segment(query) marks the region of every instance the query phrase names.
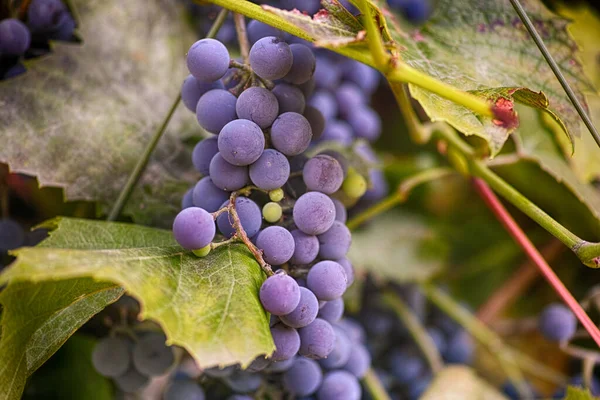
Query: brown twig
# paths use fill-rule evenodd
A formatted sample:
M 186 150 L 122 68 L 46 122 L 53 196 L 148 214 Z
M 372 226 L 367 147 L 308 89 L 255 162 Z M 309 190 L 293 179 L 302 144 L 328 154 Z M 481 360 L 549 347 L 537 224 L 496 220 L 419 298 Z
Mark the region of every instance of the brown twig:
M 235 13 L 233 16 L 241 54 L 245 65 L 249 65 L 249 58 L 250 46 L 247 34 L 245 21 L 245 17 L 241 14 Z

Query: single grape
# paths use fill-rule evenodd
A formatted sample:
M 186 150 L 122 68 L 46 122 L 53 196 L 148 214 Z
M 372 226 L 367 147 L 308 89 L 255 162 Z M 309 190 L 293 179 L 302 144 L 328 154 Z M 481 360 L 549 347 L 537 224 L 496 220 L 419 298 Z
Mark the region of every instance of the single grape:
M 305 99 L 310 98 L 314 92 L 316 88 L 316 83 L 314 77 L 313 77 L 303 84 L 297 85 L 303 94 Z
M 275 265 L 281 265 L 289 261 L 294 253 L 295 244 L 294 239 L 290 232 L 285 228 L 278 226 L 269 226 L 261 231 L 257 239 L 257 247 L 263 251 L 263 257 L 268 264 Z
M 275 373 L 282 373 L 290 369 L 294 363 L 296 359 L 297 358 L 293 357 L 286 360 L 276 362 L 272 362 L 265 370 L 266 372 L 274 374 Z
M 283 0 L 282 8 L 290 10 L 296 9 L 303 13 L 310 15 L 312 15 L 318 12 L 320 8 L 320 0 Z
M 308 289 L 304 287 L 300 287 L 300 301 L 294 310 L 287 314 L 280 316 L 280 320 L 287 325 L 294 328 L 302 328 L 312 323 L 315 319 L 319 310 L 319 304 L 314 294 Z
M 344 312 L 344 303 L 343 299 L 339 298 L 334 300 L 329 301 L 324 305 L 320 308 L 318 316 L 323 319 L 331 323 L 338 322 L 341 318 Z
M 435 345 L 439 353 L 442 354 L 446 352 L 447 348 L 447 344 L 446 339 L 444 335 L 440 329 L 433 327 L 428 327 L 427 332 Z
M 449 363 L 460 364 L 470 364 L 474 354 L 474 347 L 473 338 L 465 331 L 461 330 L 448 339 L 446 352 L 443 355 L 445 360 Z
M 225 125 L 237 118 L 236 109 L 237 98 L 227 90 L 219 89 L 213 89 L 201 96 L 197 104 L 196 113 L 197 120 L 202 128 L 211 133 L 218 134 Z
M 348 117 L 348 121 L 356 135 L 372 142 L 378 139 L 381 133 L 381 119 L 378 113 L 369 107 L 367 106 L 356 108 Z
M 251 48 L 249 57 L 250 59 L 250 64 L 254 72 L 263 79 L 272 80 L 282 79 L 291 69 L 293 62 L 293 55 L 289 45 L 285 42 L 278 38 L 273 36 L 268 36 L 258 40 Z
M 306 100 L 304 95 L 298 87 L 284 83 L 280 83 L 273 88 L 272 92 L 278 100 L 279 108 L 279 113 L 282 114 L 288 112 L 294 112 L 300 114 L 304 113 L 306 105 Z
M 320 151 L 319 155 L 326 155 L 332 157 L 337 160 L 340 164 L 342 168 L 345 177 L 347 176 L 348 172 L 351 168 L 350 163 L 346 157 L 344 155 L 337 151 L 333 150 L 326 150 L 321 152 Z
M 218 141 L 217 137 L 210 137 L 202 140 L 194 147 L 192 154 L 192 161 L 194 166 L 201 174 L 205 176 L 209 175 L 209 169 L 210 163 L 213 157 L 217 154 L 218 150 Z
M 309 147 L 312 136 L 312 129 L 307 119 L 303 116 L 297 113 L 291 112 L 287 112 L 280 115 L 275 121 L 271 129 L 271 140 L 273 147 L 282 153 L 288 156 L 294 156 L 302 153 Z
M 331 353 L 326 358 L 319 360 L 320 365 L 324 368 L 329 370 L 342 368 L 349 360 L 352 347 L 352 344 L 347 334 L 339 327 L 334 325 L 333 327 L 336 339 L 334 347 Z
M 320 56 L 321 57 L 317 57 L 316 68 L 315 67 L 314 77 L 316 82 L 316 86 L 320 89 L 325 89 L 333 91 L 339 86 L 341 80 L 341 76 L 342 72 L 337 63 L 332 62 L 328 58 Z
M 347 211 L 343 203 L 340 201 L 336 199 L 332 199 L 333 202 L 335 207 L 335 220 L 345 224 L 347 220 Z
M 206 38 L 198 41 L 193 44 L 189 50 L 187 56 L 187 65 L 190 72 L 199 82 L 213 82 L 223 77 L 229 68 L 230 58 L 227 48 L 220 41 L 210 38 Z
M 206 83 L 199 82 L 191 73 L 184 81 L 182 85 L 181 93 L 182 100 L 186 108 L 193 112 L 196 112 L 198 102 L 201 96 L 210 90 L 219 89 L 226 89 L 221 81 Z
M 577 319 L 571 310 L 562 304 L 554 303 L 546 307 L 540 315 L 538 323 L 539 330 L 546 339 L 553 341 L 561 341 L 570 339 L 575 333 L 577 326 Z
M 316 65 L 316 60 L 312 50 L 308 47 L 302 44 L 291 44 L 290 47 L 293 57 L 293 62 L 290 70 L 283 79 L 293 84 L 299 85 L 305 83 L 313 76 Z
M 236 199 L 235 206 L 241 224 L 248 237 L 252 237 L 259 232 L 262 222 L 262 216 L 259 206 L 252 200 L 246 197 L 241 196 Z M 220 232 L 227 238 L 232 237 L 236 232 L 233 226 L 233 221 L 229 212 L 221 213 L 217 219 L 217 225 Z M 230 202 L 227 201 L 220 206 L 220 208 L 226 207 Z
M 61 14 L 58 22 L 54 31 L 50 32 L 48 35 L 49 38 L 54 40 L 71 41 L 73 38 L 73 33 L 76 27 L 76 23 L 74 19 L 70 13 L 65 11 Z
M 49 33 L 54 31 L 59 27 L 62 20 L 62 14 L 68 12 L 64 4 L 59 0 L 32 0 L 27 9 L 27 24 L 30 30 L 35 33 Z
M 390 356 L 390 368 L 393 376 L 402 384 L 407 384 L 417 379 L 426 369 L 423 359 L 411 349 L 404 348 L 394 350 Z
M 340 327 L 345 330 L 351 340 L 355 343 L 361 343 L 365 342 L 366 338 L 366 334 L 364 329 L 361 324 L 350 318 L 345 318 L 335 323 Z
M 363 378 L 371 365 L 371 356 L 366 347 L 361 344 L 353 343 L 348 361 L 346 363 L 343 368 L 345 370 L 351 373 L 359 379 Z
M 281 219 L 282 215 L 282 210 L 281 206 L 277 203 L 273 202 L 269 202 L 264 205 L 262 211 L 263 216 L 266 221 L 270 223 L 276 223 Z
M 271 359 L 275 361 L 284 361 L 293 358 L 297 353 L 300 347 L 300 338 L 298 333 L 295 329 L 280 323 L 272 327 L 271 328 L 271 332 L 276 349 L 274 353 L 272 354 Z
M 250 179 L 255 185 L 264 190 L 273 190 L 282 187 L 288 179 L 290 174 L 290 166 L 286 157 L 281 153 L 272 149 L 266 149 L 257 161 L 250 166 L 249 171 Z
M 249 182 L 249 178 L 248 167 L 242 166 L 236 166 L 228 163 L 218 152 L 211 161 L 209 168 L 209 174 L 214 185 L 219 188 L 226 191 L 232 191 L 240 189 L 247 185 Z
M 339 370 L 327 373 L 323 379 L 323 382 L 317 393 L 317 400 L 360 400 L 362 393 L 360 385 L 356 377 L 347 371 Z
M 221 206 L 229 197 L 229 193 L 215 186 L 210 177 L 206 176 L 199 181 L 195 186 L 193 190 L 193 203 L 196 207 L 200 207 L 208 212 L 214 212 L 221 208 Z
M 339 110 L 341 114 L 347 117 L 351 116 L 357 110 L 364 107 L 365 103 L 364 96 L 359 86 L 349 82 L 345 82 L 337 88 L 335 94 L 338 104 Z
M 300 301 L 300 288 L 294 279 L 285 274 L 278 273 L 265 280 L 260 289 L 259 296 L 263 307 L 270 313 L 278 316 L 288 314 L 296 308 Z
M 352 168 L 350 168 L 347 176 L 342 185 L 342 189 L 347 196 L 353 199 L 357 199 L 363 196 L 366 192 L 368 188 L 367 183 L 364 177 L 358 173 Z
M 212 215 L 202 208 L 196 207 L 191 207 L 183 210 L 176 216 L 173 225 L 173 233 L 175 238 L 180 245 L 186 249 L 191 250 L 200 249 L 211 243 L 215 235 L 215 224 Z
M 286 390 L 297 396 L 308 396 L 316 392 L 322 381 L 322 374 L 321 369 L 315 361 L 302 357 L 298 357 L 290 369 L 283 374 L 283 384 Z
M 387 195 L 388 191 L 388 185 L 384 175 L 382 171 L 378 169 L 371 169 L 369 172 L 369 178 L 371 186 L 362 198 L 367 201 L 375 202 L 383 198 Z
M 203 372 L 207 375 L 213 378 L 224 378 L 228 377 L 234 373 L 237 369 L 237 365 L 232 365 L 222 368 L 216 367 L 205 369 Z
M 343 182 L 344 178 L 343 170 L 339 162 L 331 156 L 320 154 L 307 161 L 303 170 L 303 178 L 308 190 L 317 191 L 327 194 L 332 194 L 340 188 Z
M 241 166 L 246 166 L 255 162 L 261 155 L 264 149 L 265 143 L 264 135 L 261 129 L 258 125 L 251 121 L 243 119 L 238 119 L 227 123 L 220 132 L 218 138 L 218 144 L 219 152 L 224 159 L 232 165 Z
M 332 261 L 320 261 L 311 268 L 307 276 L 307 286 L 315 295 L 320 300 L 328 301 L 336 299 L 343 295 L 347 286 L 347 278 L 342 266 L 336 262 Z
M 27 246 L 31 246 L 31 247 L 35 246 L 47 238 L 48 238 L 49 234 L 49 233 L 48 229 L 46 229 L 40 228 L 26 233 L 26 241 L 25 245 Z
M 335 219 L 335 207 L 331 199 L 324 194 L 317 192 L 308 192 L 298 198 L 293 208 L 293 217 L 297 227 L 306 234 L 313 235 L 318 235 L 324 233 L 332 226 Z
M 338 113 L 338 108 L 337 101 L 333 95 L 327 91 L 323 90 L 317 90 L 313 95 L 309 101 L 309 105 L 315 108 L 321 112 L 326 121 L 335 118 Z
M 114 378 L 114 380 L 118 388 L 124 392 L 128 393 L 132 393 L 137 391 L 147 385 L 149 381 L 149 377 L 142 374 L 134 367 L 132 365 L 125 373 Z
M 262 383 L 261 375 L 241 370 L 237 370 L 224 380 L 226 383 L 233 391 L 241 393 L 250 393 L 255 391 L 259 388 Z
M 306 106 L 306 107 L 303 115 L 309 123 L 311 128 L 312 134 L 312 140 L 318 140 L 321 136 L 325 128 L 326 121 L 321 111 L 310 105 Z
M 163 400 L 205 400 L 205 395 L 204 390 L 195 382 L 191 380 L 173 380 L 167 387 L 163 396 Z
M 166 373 L 175 361 L 173 349 L 165 344 L 165 339 L 164 335 L 157 333 L 147 333 L 135 343 L 133 350 L 133 363 L 136 369 L 142 374 L 148 376 L 158 376 Z
M 405 17 L 411 22 L 417 24 L 425 22 L 430 16 L 432 12 L 432 6 L 429 0 L 404 0 L 402 6 L 401 10 Z
M 269 197 L 272 202 L 280 202 L 284 197 L 284 191 L 280 188 L 272 190 L 269 193 Z
M 0 252 L 6 252 L 20 247 L 25 244 L 25 233 L 22 227 L 18 223 L 11 219 L 6 218 L 4 219 L 0 219 Z
M 345 59 L 341 66 L 343 78 L 355 84 L 360 87 L 367 97 L 372 95 L 379 85 L 380 75 L 378 71 L 364 64 L 354 60 Z
M 323 141 L 330 141 L 337 142 L 345 146 L 349 146 L 352 144 L 353 136 L 353 132 L 351 126 L 347 122 L 340 120 L 332 119 L 327 122 L 323 133 L 320 140 Z
M 338 221 L 334 221 L 332 227 L 326 232 L 318 236 L 320 246 L 319 249 L 319 257 L 323 259 L 329 259 L 333 260 L 343 258 L 349 250 L 351 243 L 351 235 L 350 231 L 346 226 L 346 225 Z
M 251 44 L 253 44 L 259 40 L 265 37 L 270 36 L 279 38 L 283 38 L 283 32 L 271 26 L 261 22 L 257 20 L 251 20 L 247 26 L 247 30 L 248 38 Z
M 29 47 L 31 42 L 31 35 L 28 29 L 19 19 L 9 18 L 0 21 L 0 54 L 7 55 L 18 56 L 24 54 Z
M 106 377 L 116 377 L 124 374 L 129 368 L 131 363 L 130 346 L 130 342 L 125 339 L 118 337 L 107 337 L 97 342 L 92 353 L 92 363 L 97 372 Z
M 408 385 L 408 393 L 410 400 L 419 400 L 431 384 L 432 378 L 430 374 L 425 375 L 420 377 L 416 380 L 412 382 Z
M 332 352 L 335 345 L 336 336 L 333 328 L 330 323 L 317 317 L 313 322 L 299 330 L 301 344 L 299 352 L 300 355 L 313 359 L 321 359 L 327 357 Z
M 279 104 L 275 95 L 270 91 L 261 87 L 250 87 L 241 93 L 236 104 L 236 111 L 239 118 L 249 120 L 257 124 L 260 128 L 265 129 L 271 126 L 279 114 Z
M 303 265 L 308 264 L 315 260 L 319 251 L 319 241 L 317 237 L 312 235 L 308 235 L 297 229 L 291 232 L 295 242 L 295 248 L 294 253 L 290 261 L 296 265 Z

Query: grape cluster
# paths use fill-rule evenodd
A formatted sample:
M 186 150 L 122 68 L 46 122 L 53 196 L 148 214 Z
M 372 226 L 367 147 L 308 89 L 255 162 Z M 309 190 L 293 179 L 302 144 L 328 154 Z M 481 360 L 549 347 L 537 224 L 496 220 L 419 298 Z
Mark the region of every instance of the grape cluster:
M 69 41 L 73 39 L 73 35 L 76 25 L 75 21 L 65 4 L 60 0 L 32 0 L 28 5 L 24 22 L 17 18 L 10 18 L 0 21 L 0 80 L 12 78 L 25 72 L 25 67 L 20 63 L 21 57 L 30 58 L 42 55 L 49 51 L 48 41 L 53 40 Z

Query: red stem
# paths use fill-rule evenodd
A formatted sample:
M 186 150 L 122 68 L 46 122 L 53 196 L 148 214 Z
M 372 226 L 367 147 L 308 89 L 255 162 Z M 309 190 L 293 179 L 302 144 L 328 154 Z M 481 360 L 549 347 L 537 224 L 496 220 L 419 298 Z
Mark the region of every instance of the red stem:
M 544 277 L 573 312 L 596 343 L 600 348 L 600 331 L 586 313 L 548 264 L 527 236 L 508 212 L 487 184 L 482 180 L 474 177 L 473 181 L 475 188 L 488 206 L 522 249 L 531 260 L 538 268 Z

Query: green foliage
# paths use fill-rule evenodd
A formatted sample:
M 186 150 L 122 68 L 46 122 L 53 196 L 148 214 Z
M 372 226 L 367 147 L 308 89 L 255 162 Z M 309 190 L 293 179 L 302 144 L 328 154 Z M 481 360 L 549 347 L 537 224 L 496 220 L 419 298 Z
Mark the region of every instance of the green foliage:
M 598 398 L 594 396 L 592 396 L 592 395 L 589 390 L 590 389 L 583 389 L 578 387 L 568 386 L 566 396 L 563 400 L 593 400 Z
M 42 246 L 16 250 L 17 261 L 0 276 L 0 283 L 9 283 L 8 287 L 2 294 L 4 308 L 3 331 L 23 333 L 22 326 L 37 316 L 29 314 L 42 309 L 44 317 L 49 313 L 42 307 L 50 307 L 49 311 L 62 310 L 61 318 L 57 320 L 55 329 L 63 336 L 51 340 L 58 345 L 50 350 L 50 354 L 82 324 L 75 326 L 70 322 L 77 315 L 84 322 L 111 302 L 95 299 L 98 288 L 86 289 L 90 283 L 110 288 L 118 293 L 114 300 L 123 292 L 113 284 L 118 284 L 139 301 L 142 309 L 141 318 L 154 320 L 162 327 L 170 344 L 184 347 L 202 367 L 239 363 L 246 365 L 260 354 L 269 354 L 275 349 L 269 329 L 267 316 L 258 299 L 258 290 L 265 277 L 262 271 L 248 250 L 242 245 L 221 246 L 204 258 L 198 258 L 184 250 L 175 243 L 171 232 L 134 225 L 62 218 L 47 222 L 46 226 L 56 228 Z M 3 336 L 2 340 L 11 351 L 0 356 L 12 355 L 9 361 L 17 366 L 25 361 L 20 358 L 38 327 L 33 325 L 31 335 Z M 26 303 L 9 301 L 14 298 L 22 299 L 18 292 L 23 286 L 34 291 L 44 289 L 48 291 Z M 29 363 L 31 368 L 10 369 L 21 382 L 41 363 Z M 38 354 L 38 346 L 32 349 L 30 359 L 43 361 L 46 353 Z M 77 299 L 79 315 L 64 307 Z M 54 291 L 64 294 L 57 301 L 66 296 L 58 305 L 52 300 Z M 38 335 L 48 334 L 48 327 L 44 326 Z M 73 284 L 79 292 L 66 291 Z M 22 385 L 11 390 L 17 394 Z
M 447 399 L 476 400 L 484 399 L 489 400 L 502 400 L 507 398 L 493 387 L 478 377 L 476 373 L 470 368 L 462 366 L 452 366 L 446 368 L 436 375 L 434 380 L 429 388 L 420 400 L 440 400 Z

